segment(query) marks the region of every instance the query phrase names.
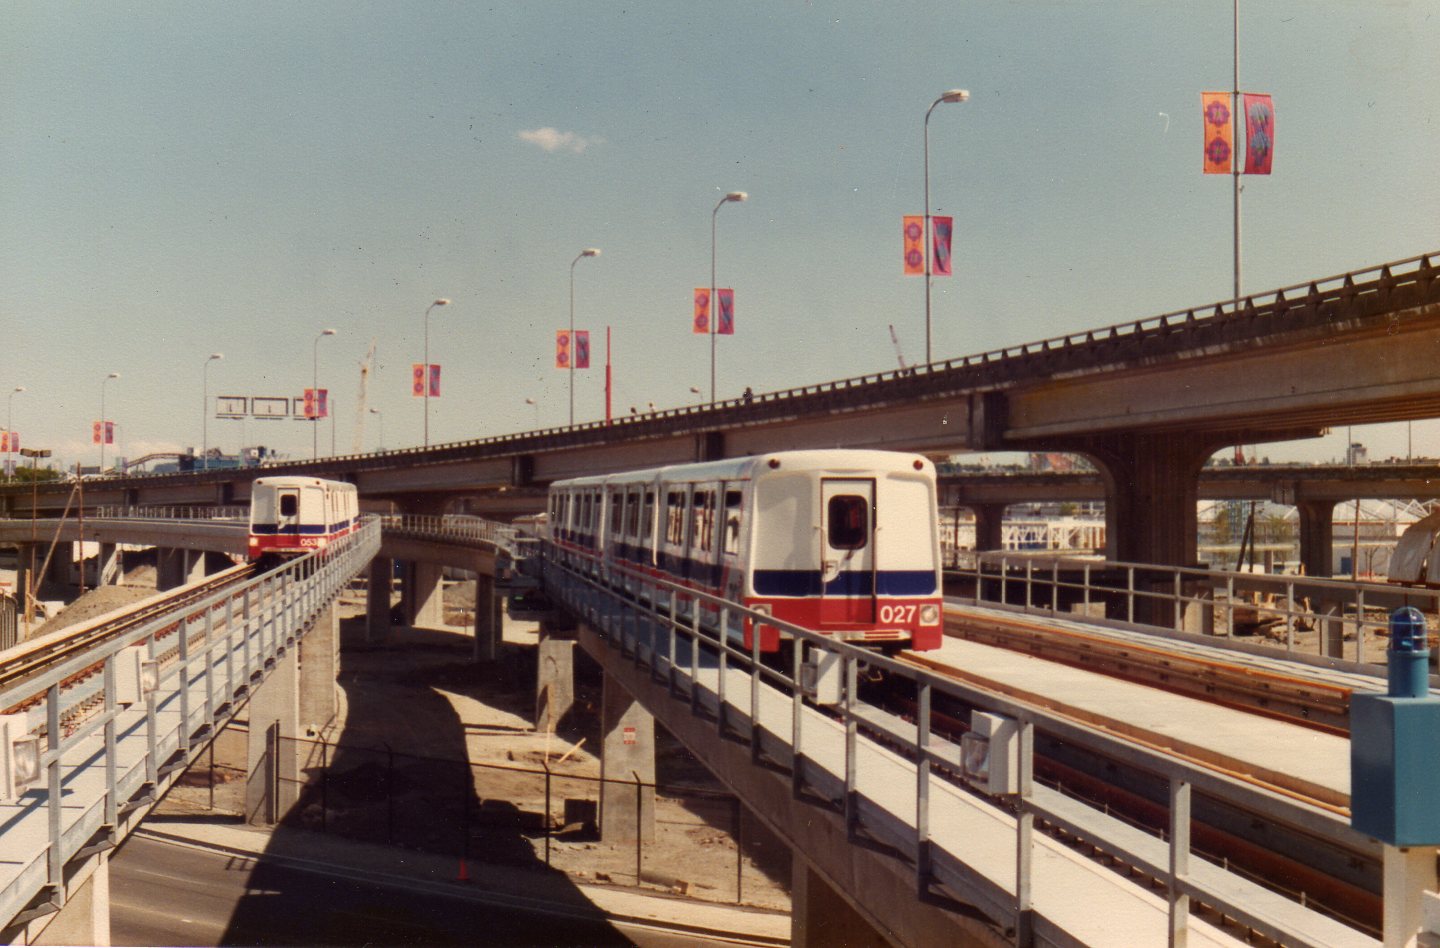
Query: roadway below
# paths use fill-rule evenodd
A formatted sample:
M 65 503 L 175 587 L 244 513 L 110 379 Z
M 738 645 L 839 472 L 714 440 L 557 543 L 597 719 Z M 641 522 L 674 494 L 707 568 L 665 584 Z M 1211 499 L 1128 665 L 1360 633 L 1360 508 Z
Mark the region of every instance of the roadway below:
M 638 920 L 606 920 L 593 908 L 546 899 L 552 894 L 539 884 L 529 896 L 482 886 L 386 874 L 338 862 L 342 849 L 314 845 L 312 859 L 262 855 L 162 838 L 143 830 L 124 844 L 111 861 L 111 936 L 113 945 L 299 944 L 312 945 L 471 945 L 479 943 L 523 945 L 631 945 L 650 946 L 775 944 L 708 937 L 695 930 L 669 930 Z

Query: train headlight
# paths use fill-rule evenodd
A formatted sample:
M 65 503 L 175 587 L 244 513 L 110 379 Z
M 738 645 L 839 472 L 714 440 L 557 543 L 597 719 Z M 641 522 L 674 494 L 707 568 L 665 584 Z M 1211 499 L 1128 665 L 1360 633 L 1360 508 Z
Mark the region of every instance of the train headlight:
M 758 603 L 752 605 L 751 608 L 753 612 L 766 616 L 772 616 L 772 607 L 768 604 Z
M 933 603 L 922 605 L 920 611 L 920 624 L 927 626 L 932 626 L 938 624 L 940 619 L 940 609 L 938 605 Z

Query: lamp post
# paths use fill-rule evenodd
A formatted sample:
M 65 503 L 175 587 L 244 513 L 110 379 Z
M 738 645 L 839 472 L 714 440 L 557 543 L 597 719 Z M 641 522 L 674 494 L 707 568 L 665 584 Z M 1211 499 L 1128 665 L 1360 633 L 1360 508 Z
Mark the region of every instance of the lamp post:
M 312 347 L 312 391 L 311 402 L 312 410 L 311 414 L 312 430 L 312 458 L 318 458 L 318 426 L 320 415 L 320 396 L 318 386 L 318 344 L 321 339 L 327 336 L 333 336 L 337 334 L 337 330 L 333 328 L 325 328 L 315 337 Z
M 524 402 L 534 408 L 534 430 L 538 431 L 540 428 L 540 411 L 537 400 L 532 397 L 527 397 Z
M 210 362 L 224 359 L 223 354 L 217 352 L 209 355 L 203 366 L 202 373 L 202 469 L 208 470 L 208 369 Z
M 428 447 L 428 404 L 430 397 L 430 367 L 428 351 L 428 330 L 430 313 L 435 307 L 449 305 L 450 299 L 440 298 L 433 301 L 425 312 L 424 329 L 424 356 L 422 382 L 423 386 L 424 414 L 424 425 L 423 430 L 424 446 Z
M 99 473 L 103 474 L 104 466 L 106 437 L 108 433 L 105 404 L 106 385 L 111 379 L 120 379 L 120 374 L 112 372 L 102 381 L 101 392 L 101 410 L 99 440 L 100 446 L 100 456 Z
M 935 99 L 925 113 L 924 126 L 924 193 L 925 237 L 926 245 L 923 249 L 925 260 L 925 356 L 927 365 L 933 362 L 932 349 L 931 312 L 931 284 L 933 240 L 930 212 L 928 154 L 928 125 L 931 113 L 940 103 L 968 101 L 970 95 L 967 90 L 951 89 Z
M 569 425 L 574 426 L 574 395 L 575 343 L 574 312 L 574 279 L 575 265 L 582 259 L 588 257 L 598 257 L 601 253 L 600 248 L 586 248 L 573 260 L 570 266 L 570 310 L 568 352 L 569 402 Z
M 6 479 L 11 480 L 14 475 L 13 455 L 15 451 L 14 444 L 13 415 L 13 398 L 15 394 L 26 392 L 26 387 L 17 385 L 9 394 L 7 400 L 7 421 L 6 425 L 7 447 L 5 461 Z
M 379 428 L 379 435 L 377 451 L 384 452 L 383 417 L 383 411 L 377 408 L 370 408 L 368 413 L 378 416 Z
M 725 204 L 731 202 L 739 203 L 748 200 L 748 192 L 733 191 L 726 194 L 717 204 L 712 212 L 712 238 L 710 299 L 711 375 L 711 404 L 716 402 L 716 333 L 719 314 L 719 307 L 716 295 L 716 219 L 720 208 Z

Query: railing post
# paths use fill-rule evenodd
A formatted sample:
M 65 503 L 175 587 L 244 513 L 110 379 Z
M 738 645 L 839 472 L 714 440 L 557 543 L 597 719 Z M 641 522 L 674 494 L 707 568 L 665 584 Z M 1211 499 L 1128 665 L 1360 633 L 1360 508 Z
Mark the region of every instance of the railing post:
M 49 758 L 47 765 L 47 807 L 49 838 L 48 861 L 48 881 L 63 901 L 64 865 L 62 846 L 63 828 L 62 824 L 63 788 L 61 762 L 62 733 L 60 708 L 61 696 L 60 682 L 56 682 L 47 689 L 46 704 L 47 754 Z
M 1180 890 L 1189 873 L 1191 801 L 1191 783 L 1172 776 L 1169 786 L 1170 806 L 1169 877 L 1166 884 L 1169 906 L 1169 945 L 1173 948 L 1185 948 L 1188 942 L 1189 896 Z
M 1127 622 L 1134 624 L 1135 608 L 1135 572 L 1133 566 L 1126 566 L 1127 580 Z
M 843 698 L 845 737 L 845 787 L 844 810 L 847 838 L 855 838 L 859 828 L 857 777 L 857 752 L 858 722 L 854 710 L 858 680 L 856 662 L 850 654 L 842 654 L 842 666 L 845 692 Z
M 1182 574 L 1178 568 L 1173 575 L 1173 630 L 1179 632 L 1184 631 L 1183 603 L 1184 604 Z
M 118 709 L 115 699 L 116 680 L 115 665 L 116 655 L 112 654 L 105 660 L 103 674 L 105 724 L 104 728 L 106 788 L 105 813 L 105 822 L 108 827 L 115 827 L 118 823 L 118 817 L 116 748 L 117 734 L 115 719 Z
M 1027 557 L 1025 561 L 1025 608 L 1027 612 L 1031 611 L 1033 604 L 1033 560 Z
M 1033 779 L 1034 728 L 1033 721 L 1020 721 L 1018 755 L 1018 779 L 1019 807 L 1016 818 L 1016 897 L 1015 942 L 1018 948 L 1028 948 L 1034 943 L 1032 869 L 1034 813 L 1031 807 Z
M 916 728 L 916 853 L 915 857 L 917 894 L 922 900 L 928 895 L 932 871 L 929 817 L 930 777 L 931 768 L 929 754 L 932 692 L 930 682 L 922 677 L 919 682 L 919 689 Z
M 184 754 L 188 754 L 190 743 L 190 706 L 189 685 L 190 679 L 189 656 L 189 632 L 190 620 L 188 616 L 181 616 L 177 626 L 177 632 L 179 640 L 177 670 L 179 680 L 180 722 L 179 732 L 177 736 L 179 749 Z

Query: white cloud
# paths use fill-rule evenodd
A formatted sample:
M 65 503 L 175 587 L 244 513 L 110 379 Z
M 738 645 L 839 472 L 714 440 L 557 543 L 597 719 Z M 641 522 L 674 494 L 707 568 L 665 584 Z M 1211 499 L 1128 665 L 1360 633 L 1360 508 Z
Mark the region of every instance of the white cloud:
M 589 146 L 604 142 L 602 138 L 588 138 L 573 132 L 563 132 L 551 127 L 544 127 L 535 129 L 523 130 L 517 133 L 517 137 L 523 141 L 537 146 L 547 152 L 566 151 L 581 155 Z

